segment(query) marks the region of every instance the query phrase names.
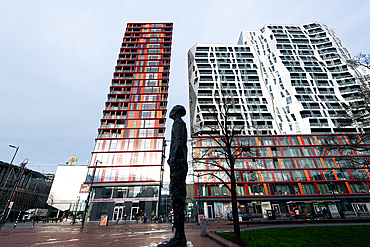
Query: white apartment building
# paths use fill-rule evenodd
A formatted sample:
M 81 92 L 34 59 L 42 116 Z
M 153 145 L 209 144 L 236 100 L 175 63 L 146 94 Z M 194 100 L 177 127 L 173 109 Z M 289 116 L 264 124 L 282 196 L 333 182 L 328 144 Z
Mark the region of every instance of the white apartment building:
M 356 124 L 348 125 L 349 116 L 342 106 L 343 103 L 349 103 L 361 100 L 358 91 L 362 82 L 359 78 L 369 75 L 369 71 L 354 70 L 347 65 L 347 60 L 353 58 L 334 30 L 321 23 L 311 23 L 303 25 L 267 25 L 256 31 L 242 31 L 237 45 L 217 44 L 197 44 L 190 48 L 188 55 L 188 63 L 191 130 L 193 135 L 199 134 L 201 130 L 206 133 L 207 129 L 215 125 L 215 118 L 220 111 L 218 101 L 221 97 L 231 99 L 234 108 L 231 112 L 230 120 L 236 125 L 244 125 L 245 134 L 288 134 L 347 133 L 359 131 Z

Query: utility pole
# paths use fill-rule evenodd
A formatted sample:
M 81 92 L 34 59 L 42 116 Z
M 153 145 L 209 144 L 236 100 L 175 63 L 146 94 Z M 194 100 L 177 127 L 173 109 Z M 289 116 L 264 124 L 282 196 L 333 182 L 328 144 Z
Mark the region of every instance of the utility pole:
M 159 194 L 158 201 L 157 214 L 157 218 L 162 211 L 161 204 L 162 199 L 161 192 L 162 194 L 163 181 L 163 177 L 165 161 L 166 157 L 165 155 L 165 151 L 167 144 L 166 145 L 166 140 L 164 140 L 162 152 L 162 159 L 160 175 L 160 179 Z
M 75 207 L 75 211 L 72 223 L 73 226 L 75 223 L 76 218 L 79 204 L 80 198 L 80 196 L 78 196 L 78 200 L 76 206 Z

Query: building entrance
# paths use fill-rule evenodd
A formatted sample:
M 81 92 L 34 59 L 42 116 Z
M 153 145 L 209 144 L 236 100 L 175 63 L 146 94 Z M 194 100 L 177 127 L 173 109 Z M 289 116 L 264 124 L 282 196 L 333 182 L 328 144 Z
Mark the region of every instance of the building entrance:
M 213 209 L 212 205 L 208 205 L 207 209 L 208 207 L 208 218 L 213 218 Z
M 131 220 L 135 220 L 135 215 L 138 215 L 139 209 L 139 207 L 132 207 L 131 210 Z
M 352 203 L 352 206 L 354 210 L 355 214 L 361 216 L 370 214 L 370 213 L 367 206 L 370 206 L 370 203 Z
M 114 206 L 113 215 L 112 219 L 115 220 L 122 220 L 123 213 L 124 211 L 124 207 L 122 206 L 116 206 L 115 208 Z

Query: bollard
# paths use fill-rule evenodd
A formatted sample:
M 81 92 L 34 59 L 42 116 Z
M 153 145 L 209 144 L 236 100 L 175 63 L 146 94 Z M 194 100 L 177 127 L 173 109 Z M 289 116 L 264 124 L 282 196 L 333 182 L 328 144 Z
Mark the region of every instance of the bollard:
M 16 220 L 15 224 L 13 228 L 16 228 L 18 222 L 21 212 L 20 210 Z
M 206 237 L 207 233 L 206 232 L 206 220 L 204 219 L 200 219 L 201 236 L 204 237 Z

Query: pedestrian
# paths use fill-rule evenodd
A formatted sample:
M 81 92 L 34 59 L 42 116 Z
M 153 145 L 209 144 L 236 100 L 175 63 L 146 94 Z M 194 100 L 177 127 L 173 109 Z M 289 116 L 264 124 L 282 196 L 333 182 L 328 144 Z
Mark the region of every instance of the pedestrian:
M 309 219 L 308 216 L 308 211 L 306 207 L 303 207 L 303 210 L 306 220 Z
M 125 223 L 128 215 L 127 213 L 124 213 L 124 219 Z
M 345 215 L 342 209 L 341 208 L 340 206 L 339 209 L 340 210 L 338 210 L 341 218 L 344 219 L 345 219 Z
M 146 223 L 147 221 L 146 213 L 145 212 L 143 219 L 143 223 Z
M 298 208 L 295 208 L 294 212 L 295 214 L 295 218 L 298 220 L 300 220 L 300 212 Z
M 326 208 L 324 208 L 322 212 L 323 212 L 324 218 L 325 218 L 329 219 L 330 217 L 328 214 L 328 212 Z
M 314 220 L 318 220 L 318 217 L 315 211 L 315 209 L 314 209 L 311 214 L 311 215 Z
M 36 220 L 36 215 L 32 216 L 32 227 L 34 227 Z

